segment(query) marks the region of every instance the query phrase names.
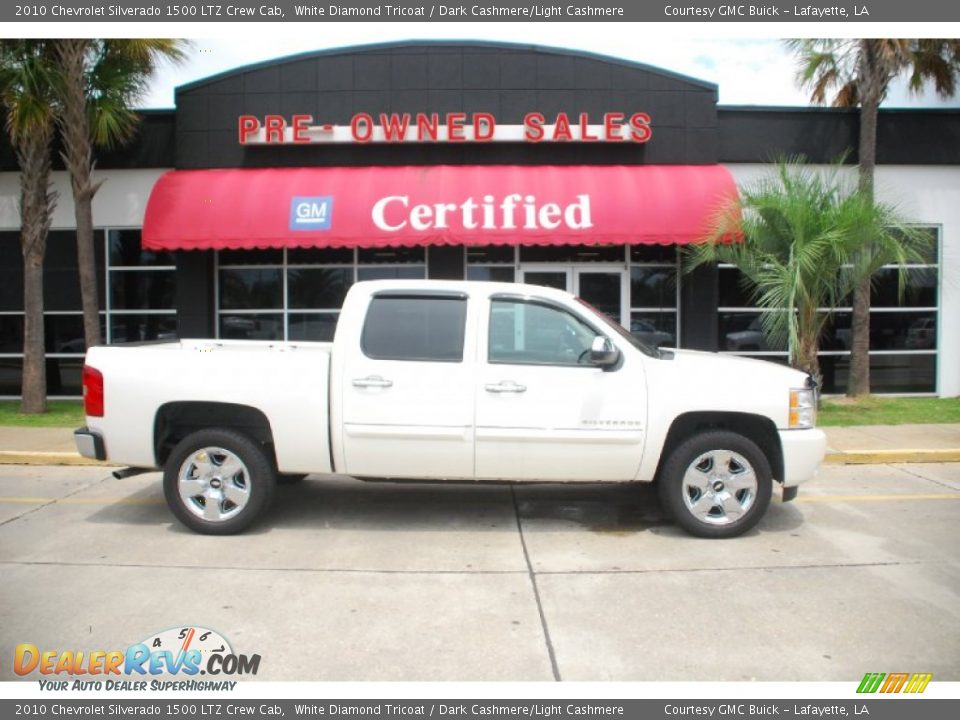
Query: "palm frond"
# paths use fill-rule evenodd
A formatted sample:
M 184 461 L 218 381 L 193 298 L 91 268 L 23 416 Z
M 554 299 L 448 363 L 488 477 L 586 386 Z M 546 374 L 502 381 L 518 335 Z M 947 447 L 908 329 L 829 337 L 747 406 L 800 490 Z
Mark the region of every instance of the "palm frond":
M 711 229 L 702 242 L 688 248 L 683 255 L 686 269 L 713 262 L 731 263 L 740 270 L 744 288 L 754 304 L 762 310 L 761 325 L 771 347 L 789 347 L 792 364 L 810 363 L 797 355 L 800 348 L 815 350 L 834 309 L 844 302 L 857 284 L 883 264 L 917 261 L 928 247 L 931 237 L 909 225 L 892 206 L 875 203 L 856 188 L 852 178 L 842 175 L 839 162 L 826 170 L 814 170 L 797 158 L 780 160 L 771 174 L 739 189 L 737 199 L 716 215 Z M 743 238 L 739 243 L 728 241 L 734 235 Z

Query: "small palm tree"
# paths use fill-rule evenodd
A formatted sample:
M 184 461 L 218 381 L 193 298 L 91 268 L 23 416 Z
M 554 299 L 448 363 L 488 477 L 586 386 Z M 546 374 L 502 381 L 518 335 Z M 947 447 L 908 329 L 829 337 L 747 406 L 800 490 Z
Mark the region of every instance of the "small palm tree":
M 132 106 L 144 93 L 147 82 L 161 60 L 181 61 L 184 56 L 185 41 L 166 39 L 107 39 L 72 38 L 53 41 L 59 71 L 58 88 L 62 107 L 57 116 L 64 147 L 63 158 L 70 175 L 75 208 L 79 269 L 85 337 L 88 348 L 101 342 L 97 277 L 93 235 L 92 201 L 101 183 L 93 181 L 94 147 L 126 143 L 134 136 L 140 119 Z
M 52 58 L 48 41 L 38 40 L 1 40 L 0 45 L 0 104 L 4 108 L 6 129 L 15 152 L 20 170 L 21 202 L 21 246 L 24 264 L 24 350 L 21 411 L 25 413 L 40 413 L 46 411 L 46 387 L 43 300 L 43 266 L 47 237 L 57 196 L 50 188 L 51 150 L 55 128 L 54 117 L 54 96 L 52 90 Z
M 791 365 L 820 378 L 818 355 L 821 336 L 835 309 L 845 302 L 853 288 L 873 271 L 861 252 L 866 243 L 878 243 L 889 257 L 901 265 L 901 288 L 907 279 L 903 265 L 920 257 L 929 237 L 908 225 L 891 206 L 875 204 L 869 197 L 841 180 L 839 164 L 827 172 L 815 172 L 798 161 L 780 161 L 774 174 L 740 190 L 738 199 L 718 213 L 706 240 L 687 249 L 686 268 L 719 261 L 734 264 L 743 274 L 748 292 L 763 311 L 760 323 L 772 346 L 788 346 Z
M 909 75 L 909 88 L 919 92 L 929 81 L 940 96 L 947 97 L 954 95 L 960 70 L 960 39 L 874 39 L 799 39 L 787 41 L 788 47 L 798 56 L 800 67 L 798 78 L 802 86 L 811 88 L 811 101 L 820 104 L 826 103 L 831 92 L 835 92 L 831 102 L 837 107 L 860 107 L 859 157 L 859 188 L 869 198 L 873 197 L 878 111 L 894 79 L 905 74 Z M 869 394 L 869 365 L 870 279 L 867 275 L 854 291 L 849 395 Z M 866 245 L 862 251 L 869 255 L 866 262 L 876 268 L 895 260 L 882 254 L 879 246 Z

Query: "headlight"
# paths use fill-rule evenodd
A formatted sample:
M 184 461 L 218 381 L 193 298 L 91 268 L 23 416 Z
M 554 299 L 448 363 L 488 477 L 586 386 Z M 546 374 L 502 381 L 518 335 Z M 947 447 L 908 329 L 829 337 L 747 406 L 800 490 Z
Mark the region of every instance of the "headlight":
M 816 393 L 814 388 L 806 388 L 802 389 L 791 389 L 789 399 L 789 428 L 793 429 L 810 428 L 814 427 L 816 419 Z

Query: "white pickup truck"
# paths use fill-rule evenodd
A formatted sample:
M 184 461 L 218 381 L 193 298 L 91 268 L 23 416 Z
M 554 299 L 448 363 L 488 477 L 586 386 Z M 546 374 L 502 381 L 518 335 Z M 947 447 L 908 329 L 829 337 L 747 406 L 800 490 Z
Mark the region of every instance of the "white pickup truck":
M 80 454 L 138 468 L 164 468 L 164 494 L 173 513 L 188 527 L 201 533 L 230 534 L 244 529 L 269 507 L 278 478 L 337 473 L 364 479 L 553 482 L 657 482 L 662 503 L 680 525 L 698 537 L 731 537 L 750 529 L 766 511 L 776 480 L 786 501 L 795 497 L 798 484 L 814 475 L 826 449 L 825 435 L 815 427 L 816 391 L 806 374 L 771 363 L 709 353 L 647 347 L 618 325 L 569 294 L 544 287 L 516 284 L 432 281 L 373 281 L 354 284 L 346 297 L 332 343 L 191 340 L 134 346 L 94 347 L 88 351 L 83 375 L 87 425 L 74 433 Z

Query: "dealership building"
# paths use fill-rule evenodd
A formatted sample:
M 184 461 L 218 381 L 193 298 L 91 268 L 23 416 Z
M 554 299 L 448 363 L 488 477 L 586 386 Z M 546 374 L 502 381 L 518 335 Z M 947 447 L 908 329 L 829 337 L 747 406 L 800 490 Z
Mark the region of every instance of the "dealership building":
M 126 147 L 98 154 L 94 214 L 104 337 L 111 343 L 184 337 L 331 340 L 345 293 L 353 282 L 377 278 L 432 278 L 529 282 L 568 289 L 616 319 L 639 337 L 657 345 L 734 353 L 786 362 L 785 348 L 769 346 L 759 329 L 759 311 L 735 268 L 719 265 L 683 273 L 679 250 L 700 238 L 709 220 L 738 187 L 770 174 L 776 157 L 803 155 L 813 164 L 827 165 L 846 152 L 851 175 L 855 172 L 858 114 L 838 109 L 717 106 L 717 86 L 656 68 L 590 54 L 535 46 L 471 42 L 407 42 L 324 51 L 243 67 L 178 88 L 174 110 L 145 111 L 138 137 Z M 881 110 L 878 131 L 877 191 L 935 240 L 923 261 L 911 266 L 901 295 L 895 268 L 878 271 L 872 299 L 870 353 L 872 392 L 960 396 L 960 110 Z M 45 328 L 50 396 L 78 396 L 84 349 L 71 190 L 61 165 L 53 174 L 58 197 L 45 262 Z M 19 396 L 22 369 L 23 283 L 19 236 L 19 181 L 14 154 L 5 139 L 0 144 L 0 396 Z M 844 392 L 849 370 L 850 308 L 841 309 L 821 344 L 825 391 Z

